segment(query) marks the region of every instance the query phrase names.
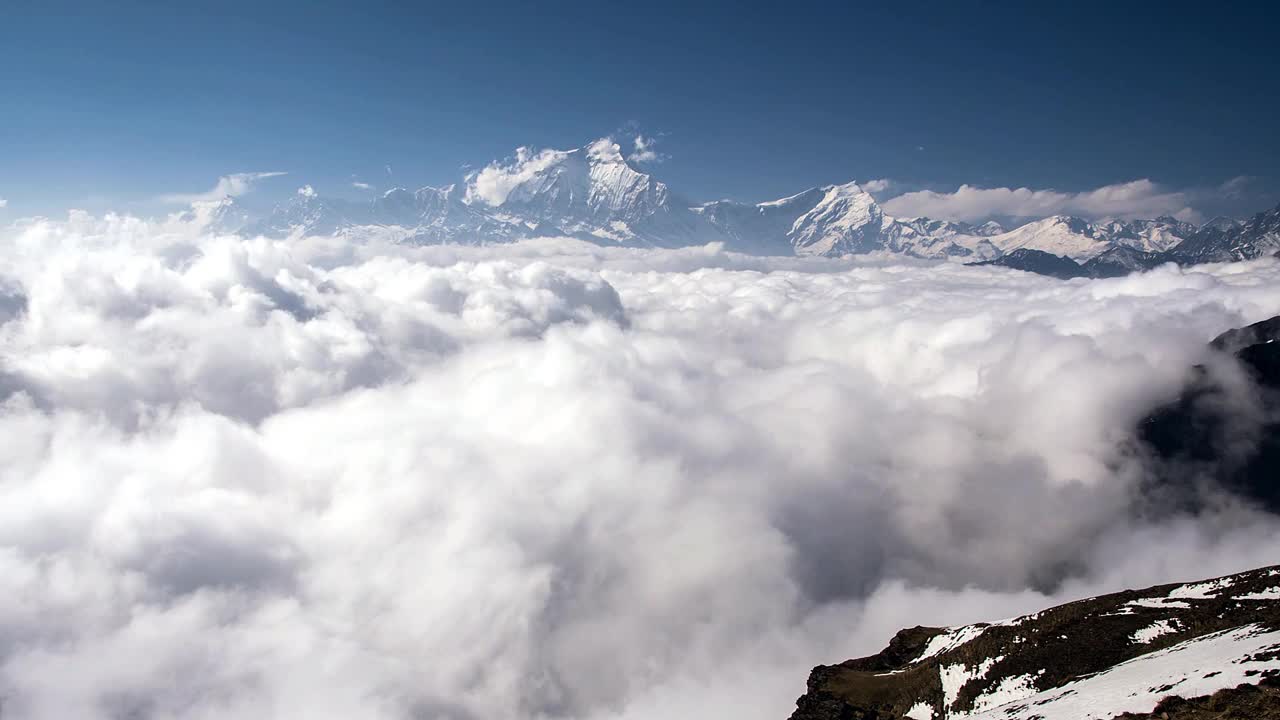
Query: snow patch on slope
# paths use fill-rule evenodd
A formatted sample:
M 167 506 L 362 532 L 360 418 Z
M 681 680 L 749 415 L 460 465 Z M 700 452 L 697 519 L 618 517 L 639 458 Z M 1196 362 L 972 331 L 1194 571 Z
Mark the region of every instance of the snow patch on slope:
M 1148 644 L 1160 637 L 1169 634 L 1177 632 L 1179 630 L 1177 620 L 1159 620 L 1146 627 L 1140 629 L 1132 634 L 1132 642 L 1139 644 Z
M 1234 582 L 1232 578 L 1228 577 L 1212 581 L 1182 585 L 1171 591 L 1167 597 L 1171 599 L 1211 599 L 1217 596 L 1223 590 L 1230 588 Z
M 1126 603 L 1126 607 L 1161 608 L 1183 609 L 1191 607 L 1189 603 L 1176 600 L 1157 598 L 1141 598 Z
M 995 663 L 1003 659 L 1001 656 L 994 658 L 986 658 L 977 665 L 972 667 L 962 663 L 939 666 L 939 674 L 943 692 L 943 704 L 944 712 L 948 712 L 955 703 L 962 688 L 972 680 L 983 678 Z M 948 715 L 948 717 L 960 717 L 963 715 Z
M 1005 704 L 971 716 L 978 720 L 1106 720 L 1124 712 L 1147 713 L 1163 698 L 1175 694 L 1184 697 L 1202 696 L 1249 681 L 1260 672 L 1280 669 L 1280 659 L 1274 651 L 1280 648 L 1280 632 L 1266 632 L 1257 624 L 1200 637 L 1143 655 L 1105 671 L 1028 697 L 1017 705 Z
M 933 720 L 934 715 L 934 711 L 932 707 L 924 702 L 919 702 L 912 706 L 907 712 L 904 717 L 910 720 Z
M 983 624 L 955 628 L 933 637 L 916 662 L 922 661 L 949 651 L 966 643 L 982 634 L 988 626 Z
M 1036 693 L 1035 681 L 1037 677 L 1044 674 L 1044 669 L 1034 674 L 1005 677 L 999 684 L 975 698 L 973 710 L 963 716 L 970 716 L 1020 700 Z M 960 717 L 955 714 L 950 717 Z

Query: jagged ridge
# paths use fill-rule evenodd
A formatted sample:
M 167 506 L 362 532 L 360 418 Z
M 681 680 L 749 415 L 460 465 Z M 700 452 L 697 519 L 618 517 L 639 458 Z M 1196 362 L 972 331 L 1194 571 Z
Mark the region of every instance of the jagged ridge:
M 1037 252 L 1065 258 L 1081 267 L 1079 271 L 1059 263 L 1051 273 L 1061 277 L 1106 277 L 1150 268 L 1167 261 L 1188 264 L 1253 258 L 1280 249 L 1280 207 L 1242 224 L 1217 217 L 1202 228 L 1171 218 L 1093 223 L 1077 217 L 1052 216 L 1008 230 L 994 223 L 975 225 L 922 218 L 889 217 L 870 194 L 853 182 L 810 189 L 787 198 L 753 205 L 724 200 L 695 206 L 660 181 L 629 163 L 612 140 L 602 139 L 573 150 L 520 151 L 508 165 L 493 164 L 443 188 L 392 189 L 367 203 L 324 197 L 307 186 L 264 218 L 251 221 L 230 197 L 196 214 L 218 230 L 279 237 L 297 234 L 357 233 L 372 226 L 395 229 L 393 236 L 404 242 L 484 244 L 547 236 L 569 236 L 609 245 L 675 247 L 721 242 L 734 251 L 766 255 L 839 255 L 885 252 L 922 258 L 985 261 L 1037 271 L 1018 257 Z

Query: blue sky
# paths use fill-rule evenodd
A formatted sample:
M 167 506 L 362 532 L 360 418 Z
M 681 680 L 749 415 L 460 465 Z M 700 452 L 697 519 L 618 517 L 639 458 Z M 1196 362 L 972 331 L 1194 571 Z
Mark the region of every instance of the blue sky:
M 287 171 L 258 185 L 261 198 L 283 195 L 308 182 L 322 192 L 351 193 L 353 179 L 381 187 L 448 183 L 465 167 L 507 156 L 517 145 L 571 147 L 606 134 L 656 136 L 666 160 L 654 172 L 693 199 L 769 199 L 827 182 L 890 177 L 910 187 L 1028 187 L 1078 191 L 1145 177 L 1169 189 L 1210 189 L 1239 176 L 1251 177 L 1249 202 L 1274 201 L 1280 146 L 1280 54 L 1274 35 L 1278 12 L 1261 3 L 739 3 L 558 3 L 120 2 L 48 2 L 9 7 L 0 26 L 0 191 L 11 215 L 78 207 L 150 210 L 160 195 L 208 190 L 219 176 L 237 172 Z

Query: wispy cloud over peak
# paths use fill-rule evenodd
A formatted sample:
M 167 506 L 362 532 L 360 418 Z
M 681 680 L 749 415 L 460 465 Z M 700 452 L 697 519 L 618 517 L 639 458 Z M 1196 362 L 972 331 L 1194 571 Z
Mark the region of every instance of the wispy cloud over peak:
M 886 178 L 868 180 L 858 184 L 865 190 L 873 195 L 881 193 L 889 193 L 895 190 L 901 190 L 900 184 L 893 180 Z
M 616 141 L 611 137 L 604 137 L 594 141 L 586 146 L 586 150 L 588 157 L 598 162 L 610 163 L 615 162 L 622 162 L 623 158 L 620 147 Z
M 250 192 L 258 181 L 268 178 L 282 176 L 287 173 L 278 171 L 256 172 L 236 173 L 220 177 L 213 188 L 207 191 L 198 193 L 178 193 L 162 195 L 159 200 L 167 203 L 186 204 L 216 200 L 226 197 L 236 197 Z
M 563 159 L 566 153 L 562 151 L 546 149 L 536 152 L 526 146 L 517 149 L 515 157 L 507 163 L 494 162 L 468 176 L 467 199 L 472 202 L 479 201 L 491 206 L 498 206 L 505 202 L 512 190 Z
M 638 133 L 633 140 L 633 151 L 627 159 L 635 163 L 661 163 L 670 157 L 667 154 L 659 153 L 654 149 L 658 141 L 656 137 L 648 137 Z

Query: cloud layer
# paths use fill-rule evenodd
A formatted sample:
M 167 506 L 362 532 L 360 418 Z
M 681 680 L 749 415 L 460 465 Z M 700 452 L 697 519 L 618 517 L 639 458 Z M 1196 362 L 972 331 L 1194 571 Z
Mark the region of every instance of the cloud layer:
M 882 203 L 888 213 L 903 217 L 926 216 L 941 219 L 972 221 L 998 216 L 1021 218 L 1034 218 L 1060 214 L 1100 218 L 1150 218 L 1167 215 L 1190 221 L 1198 220 L 1200 215 L 1191 207 L 1188 193 L 1166 189 L 1146 178 L 1081 192 L 1065 192 L 1024 188 L 983 188 L 965 185 L 951 193 L 926 190 L 908 192 Z
M 1272 519 L 1228 502 L 1200 516 L 1137 520 L 1133 493 L 1143 469 L 1121 449 L 1133 423 L 1154 402 L 1171 397 L 1210 336 L 1280 310 L 1280 262 L 1159 271 L 1126 279 L 1070 283 L 1000 270 L 902 261 L 744 257 L 711 247 L 664 251 L 618 250 L 559 240 L 490 248 L 420 247 L 322 237 L 285 241 L 203 236 L 194 225 L 75 214 L 66 222 L 35 221 L 8 230 L 0 249 L 0 429 L 6 440 L 0 452 L 0 681 L 6 710 L 25 718 L 636 718 L 786 718 L 810 666 L 876 650 L 899 626 L 987 619 L 1098 591 L 1271 563 L 1280 531 Z

